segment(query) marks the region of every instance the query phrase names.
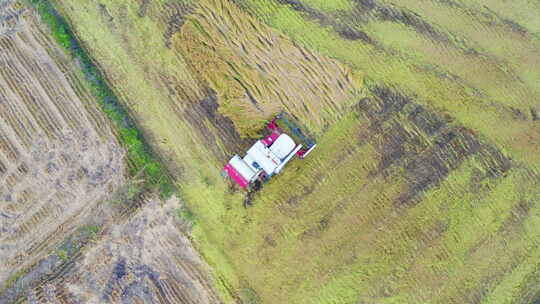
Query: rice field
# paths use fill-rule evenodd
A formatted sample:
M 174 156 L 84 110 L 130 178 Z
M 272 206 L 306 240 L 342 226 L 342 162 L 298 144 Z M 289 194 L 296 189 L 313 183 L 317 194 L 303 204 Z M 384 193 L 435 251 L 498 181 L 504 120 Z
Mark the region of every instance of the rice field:
M 225 303 L 530 303 L 539 300 L 539 255 L 540 152 L 538 20 L 540 9 L 534 1 L 499 2 L 495 1 L 278 0 L 78 1 L 59 0 L 54 3 L 103 72 L 112 88 L 172 175 L 193 220 L 192 236 L 197 249 L 212 269 L 213 283 Z M 306 160 L 292 162 L 284 172 L 249 198 L 220 176 L 220 169 L 232 154 L 242 152 L 257 137 L 265 122 L 281 109 L 293 113 L 317 135 L 318 147 Z M 244 208 L 246 198 L 252 206 Z

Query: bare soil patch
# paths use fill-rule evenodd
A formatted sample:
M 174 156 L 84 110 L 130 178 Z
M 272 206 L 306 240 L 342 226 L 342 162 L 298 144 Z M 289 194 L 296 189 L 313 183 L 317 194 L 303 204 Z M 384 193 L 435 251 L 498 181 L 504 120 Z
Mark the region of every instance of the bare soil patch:
M 60 273 L 32 289 L 27 295 L 27 299 L 46 299 L 50 301 L 63 300 L 67 303 L 178 303 L 194 304 L 221 303 L 215 294 L 208 276 L 209 267 L 204 263 L 184 233 L 186 225 L 178 216 L 177 209 L 180 202 L 175 198 L 162 202 L 154 198 L 147 198 L 143 206 L 130 218 L 107 226 L 97 242 L 82 252 L 67 269 L 60 269 Z

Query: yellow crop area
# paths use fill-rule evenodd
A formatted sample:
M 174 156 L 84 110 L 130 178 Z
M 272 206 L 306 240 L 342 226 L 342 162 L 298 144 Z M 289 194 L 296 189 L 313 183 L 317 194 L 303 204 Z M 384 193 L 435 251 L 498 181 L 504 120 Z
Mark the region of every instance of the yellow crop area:
M 214 283 L 226 303 L 529 303 L 540 300 L 540 52 L 538 21 L 540 7 L 533 1 L 504 1 L 268 0 L 174 0 L 146 1 L 110 0 L 58 0 L 53 3 L 68 22 L 152 147 L 172 174 L 182 200 L 193 214 L 192 236 L 198 250 L 212 269 Z M 282 110 L 289 112 L 316 135 L 318 147 L 304 160 L 295 160 L 257 192 L 248 196 L 219 174 L 231 155 L 243 153 L 260 135 L 266 121 Z

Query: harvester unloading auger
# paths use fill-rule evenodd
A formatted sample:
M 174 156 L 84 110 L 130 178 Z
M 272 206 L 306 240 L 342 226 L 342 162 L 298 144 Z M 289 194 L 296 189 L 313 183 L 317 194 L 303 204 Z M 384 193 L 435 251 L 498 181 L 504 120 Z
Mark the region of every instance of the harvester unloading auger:
M 237 184 L 243 189 L 250 190 L 254 184 L 258 186 L 262 182 L 281 172 L 284 167 L 295 155 L 302 159 L 308 156 L 316 146 L 315 141 L 304 132 L 301 129 L 299 125 L 291 116 L 286 113 L 281 113 L 268 123 L 266 127 L 268 135 L 258 141 L 248 150 L 243 158 L 238 155 L 233 156 L 224 168 L 224 172 Z

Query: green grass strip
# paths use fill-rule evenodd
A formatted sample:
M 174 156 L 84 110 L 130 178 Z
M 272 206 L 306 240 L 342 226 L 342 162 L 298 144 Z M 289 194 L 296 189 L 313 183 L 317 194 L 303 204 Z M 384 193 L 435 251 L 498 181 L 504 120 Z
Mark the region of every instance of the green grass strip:
M 28 0 L 38 12 L 42 21 L 50 28 L 52 35 L 61 47 L 79 63 L 83 72 L 85 79 L 89 84 L 91 92 L 96 98 L 100 106 L 119 131 L 119 140 L 126 147 L 129 161 L 130 175 L 142 175 L 146 181 L 145 186 L 158 189 L 162 198 L 168 198 L 173 193 L 175 188 L 171 178 L 164 167 L 154 156 L 149 146 L 136 126 L 107 83 L 102 73 L 93 62 L 87 52 L 77 40 L 67 21 L 57 11 L 51 1 L 41 0 Z

